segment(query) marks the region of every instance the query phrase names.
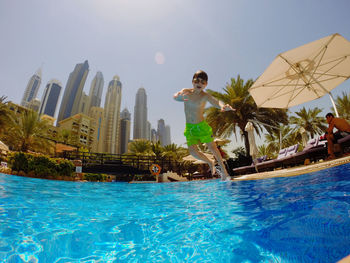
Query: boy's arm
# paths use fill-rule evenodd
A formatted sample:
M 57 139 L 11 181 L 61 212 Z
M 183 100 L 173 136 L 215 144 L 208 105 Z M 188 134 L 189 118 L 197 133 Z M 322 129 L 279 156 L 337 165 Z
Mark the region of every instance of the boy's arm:
M 188 100 L 188 96 L 187 95 L 191 93 L 191 89 L 182 89 L 182 90 L 174 94 L 173 97 L 176 101 L 180 101 L 181 102 L 186 101 Z
M 211 104 L 217 108 L 221 109 L 221 111 L 230 111 L 228 110 L 236 111 L 236 109 L 232 108 L 229 104 L 225 104 L 221 101 L 215 98 L 209 94 L 207 92 L 207 99 Z

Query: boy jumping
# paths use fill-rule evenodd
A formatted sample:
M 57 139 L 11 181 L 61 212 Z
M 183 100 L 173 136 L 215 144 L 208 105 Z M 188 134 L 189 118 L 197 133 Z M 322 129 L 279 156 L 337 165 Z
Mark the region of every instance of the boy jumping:
M 204 71 L 199 70 L 194 75 L 192 81 L 193 88 L 189 89 L 184 89 L 174 94 L 174 100 L 184 102 L 184 106 L 186 121 L 186 126 L 184 134 L 186 138 L 190 154 L 196 158 L 205 162 L 209 165 L 212 174 L 214 175 L 216 171 L 215 164 L 202 153 L 198 149 L 197 144 L 202 143 L 206 143 L 207 147 L 213 154 L 218 162 L 222 173 L 219 173 L 221 177 L 221 180 L 229 180 L 231 179 L 227 172 L 227 171 L 220 153 L 216 146 L 215 142 L 213 140 L 213 136 L 212 129 L 204 119 L 204 111 L 206 102 L 209 101 L 214 106 L 224 111 L 230 111 L 228 110 L 236 111 L 231 106 L 220 101 L 204 91 L 207 85 L 208 77 Z

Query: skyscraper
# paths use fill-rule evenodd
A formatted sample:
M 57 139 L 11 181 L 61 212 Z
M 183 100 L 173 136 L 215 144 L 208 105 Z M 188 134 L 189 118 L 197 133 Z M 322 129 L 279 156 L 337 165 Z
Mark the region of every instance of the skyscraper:
M 171 143 L 171 138 L 170 127 L 171 126 L 167 125 L 165 127 L 165 143 L 163 144 L 168 145 L 172 144 Z
M 160 142 L 161 146 L 165 146 L 165 123 L 163 119 L 162 119 L 158 120 L 157 135 L 158 133 L 158 141 Z
M 150 141 L 151 141 L 151 127 L 152 129 L 151 124 L 148 120 L 147 122 L 146 127 L 146 136 L 145 138 Z
M 134 121 L 133 138 L 136 139 L 147 139 L 147 97 L 145 89 L 142 87 L 138 89 L 136 96 L 134 110 Z
M 87 95 L 83 90 L 82 95 L 80 99 L 80 104 L 78 110 L 79 113 L 84 113 L 82 114 L 88 115 L 89 113 L 89 108 L 90 110 L 89 103 L 90 99 L 88 95 Z
M 47 115 L 53 117 L 55 116 L 57 105 L 60 95 L 62 87 L 62 84 L 58 80 L 52 79 L 47 84 L 44 91 L 42 98 L 40 107 L 39 112 L 40 115 Z
M 120 153 L 122 154 L 127 152 L 128 150 L 128 143 L 130 139 L 130 133 L 131 119 L 131 115 L 129 111 L 126 108 L 121 112 L 120 117 Z
M 103 151 L 114 154 L 120 153 L 120 149 L 119 145 L 120 139 L 119 140 L 120 134 L 120 113 L 122 90 L 122 84 L 120 81 L 119 76 L 114 76 L 113 80 L 109 82 L 108 89 L 106 94 L 105 105 L 104 110 L 105 108 L 105 150 Z
M 104 148 L 105 123 L 104 116 L 104 109 L 100 107 L 95 107 L 95 106 L 90 108 L 89 115 L 92 118 L 91 125 L 94 130 L 93 137 L 93 141 L 91 145 L 91 151 L 94 152 L 103 152 Z
M 27 108 L 28 108 L 34 111 L 38 112 L 40 107 L 41 102 L 40 99 L 36 98 L 33 99 L 29 102 L 27 104 Z
M 80 102 L 84 85 L 89 71 L 88 61 L 87 60 L 83 63 L 77 64 L 72 72 L 70 74 L 66 86 L 62 100 L 58 117 L 57 123 L 64 119 L 79 113 Z
M 27 107 L 29 102 L 33 99 L 35 99 L 37 95 L 41 82 L 42 76 L 42 72 L 40 67 L 37 71 L 30 79 L 25 90 L 21 103 L 21 106 Z
M 89 94 L 89 108 L 94 107 L 100 107 L 101 105 L 101 98 L 103 90 L 104 82 L 104 80 L 102 72 L 98 71 L 92 81 Z
M 157 138 L 157 133 L 156 129 L 153 129 L 152 127 L 151 132 L 151 137 L 150 141 L 154 143 L 156 143 L 158 139 Z

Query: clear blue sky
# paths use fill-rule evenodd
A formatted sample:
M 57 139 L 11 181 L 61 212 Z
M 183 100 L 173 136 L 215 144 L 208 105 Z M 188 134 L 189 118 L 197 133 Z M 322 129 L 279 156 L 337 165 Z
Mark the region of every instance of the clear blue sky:
M 204 69 L 209 75 L 209 89 L 220 91 L 234 77 L 240 74 L 244 80 L 257 78 L 268 66 L 277 54 L 332 34 L 339 33 L 350 41 L 350 1 L 346 0 L 295 0 L 291 1 L 275 0 L 211 0 L 29 0 L 0 0 L 0 96 L 4 95 L 14 102 L 19 104 L 29 79 L 38 68 L 42 67 L 43 79 L 38 96 L 40 100 L 46 83 L 53 78 L 60 80 L 65 88 L 69 74 L 76 64 L 88 59 L 90 70 L 84 90 L 87 94 L 92 80 L 98 70 L 104 74 L 105 84 L 102 100 L 103 106 L 108 83 L 117 73 L 123 85 L 122 108 L 126 107 L 133 114 L 136 92 L 142 85 L 146 90 L 148 97 L 148 117 L 153 127 L 157 127 L 157 120 L 163 118 L 171 127 L 172 141 L 178 144 L 185 144 L 183 133 L 185 122 L 182 103 L 176 102 L 172 99 L 172 94 L 181 89 L 191 87 L 192 74 L 198 69 Z M 326 113 L 332 104 L 327 96 L 316 101 L 292 108 L 292 112 L 304 107 L 323 107 Z M 350 81 L 346 81 L 333 91 L 334 98 L 344 91 L 349 91 Z M 237 143 L 232 136 L 234 146 L 242 144 L 239 136 Z

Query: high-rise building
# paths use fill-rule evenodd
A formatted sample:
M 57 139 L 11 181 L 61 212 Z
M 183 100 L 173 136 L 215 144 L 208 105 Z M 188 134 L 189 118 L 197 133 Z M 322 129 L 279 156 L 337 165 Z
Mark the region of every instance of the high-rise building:
M 62 100 L 58 117 L 57 122 L 58 124 L 62 120 L 79 113 L 80 102 L 84 86 L 89 70 L 88 60 L 83 63 L 77 64 L 72 72 L 70 74 L 66 86 Z
M 160 142 L 161 146 L 165 146 L 165 123 L 163 119 L 159 119 L 161 120 L 158 120 L 158 125 L 157 129 L 158 141 Z
M 150 141 L 154 143 L 158 142 L 157 141 L 157 131 L 155 129 L 151 129 L 151 137 Z
M 89 113 L 89 108 L 90 110 L 89 103 L 90 99 L 88 95 L 83 91 L 82 94 L 80 101 L 80 103 L 78 111 L 80 113 L 84 113 L 82 114 L 88 115 Z
M 57 105 L 60 95 L 62 87 L 62 83 L 57 80 L 54 79 L 50 80 L 46 86 L 43 94 L 39 112 L 40 115 L 47 115 L 53 117 L 55 116 Z
M 128 152 L 128 143 L 130 139 L 130 133 L 131 119 L 131 115 L 129 111 L 126 108 L 121 112 L 120 117 L 120 153 L 122 154 Z
M 89 94 L 89 108 L 94 107 L 100 107 L 101 105 L 101 98 L 103 90 L 104 82 L 104 80 L 102 72 L 98 71 L 92 81 Z
M 93 137 L 93 141 L 91 145 L 91 151 L 94 152 L 103 152 L 104 148 L 105 123 L 104 116 L 104 109 L 100 107 L 95 107 L 95 106 L 90 108 L 89 115 L 92 119 L 91 123 L 94 130 Z
M 34 99 L 36 98 L 41 82 L 42 76 L 42 72 L 40 67 L 37 71 L 30 79 L 25 90 L 23 97 L 21 101 L 21 106 L 27 107 L 29 102 Z
M 105 150 L 103 151 L 114 154 L 120 153 L 120 149 L 119 145 L 120 139 L 119 140 L 120 134 L 120 113 L 122 90 L 122 84 L 120 80 L 119 76 L 114 76 L 113 80 L 109 82 L 108 89 L 106 95 L 104 111 L 105 109 Z
M 29 102 L 27 104 L 27 108 L 32 110 L 38 112 L 40 107 L 41 103 L 40 99 L 36 98 L 33 99 Z
M 146 139 L 150 141 L 151 141 L 151 131 L 152 127 L 150 122 L 148 121 L 147 120 L 146 133 Z
M 134 110 L 134 121 L 133 138 L 136 139 L 147 139 L 147 97 L 145 89 L 142 87 L 138 89 L 136 96 Z
M 165 140 L 165 145 L 170 145 L 171 143 L 171 138 L 170 127 L 171 126 L 167 125 L 165 127 L 165 138 L 164 142 Z

